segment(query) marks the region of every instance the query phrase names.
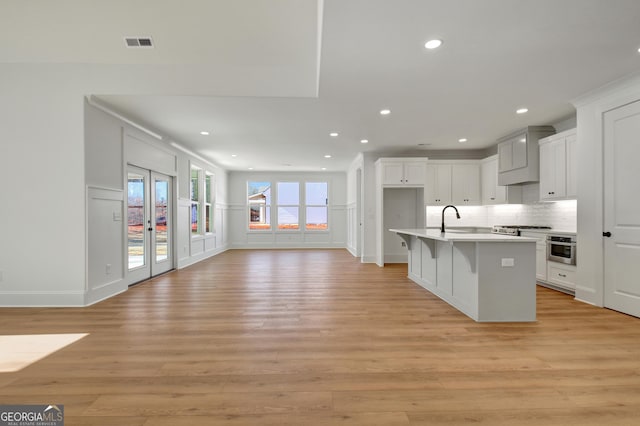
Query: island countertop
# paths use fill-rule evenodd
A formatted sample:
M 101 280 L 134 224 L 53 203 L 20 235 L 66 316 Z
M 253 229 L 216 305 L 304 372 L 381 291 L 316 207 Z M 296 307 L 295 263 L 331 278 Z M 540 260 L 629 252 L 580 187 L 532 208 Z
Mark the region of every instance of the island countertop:
M 458 242 L 532 242 L 536 242 L 537 238 L 531 238 L 489 233 L 474 233 L 455 231 L 455 230 L 443 233 L 441 233 L 439 229 L 431 229 L 417 228 L 415 229 L 388 229 L 392 232 L 423 238 L 431 239 L 439 241 Z

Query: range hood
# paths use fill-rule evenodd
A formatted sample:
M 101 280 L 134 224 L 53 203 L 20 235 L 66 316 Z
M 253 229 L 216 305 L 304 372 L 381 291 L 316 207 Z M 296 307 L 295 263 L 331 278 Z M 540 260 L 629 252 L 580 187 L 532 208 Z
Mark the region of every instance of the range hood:
M 539 151 L 538 140 L 555 133 L 555 129 L 551 126 L 530 126 L 506 136 L 498 140 L 498 186 L 514 185 L 535 182 L 539 182 Z

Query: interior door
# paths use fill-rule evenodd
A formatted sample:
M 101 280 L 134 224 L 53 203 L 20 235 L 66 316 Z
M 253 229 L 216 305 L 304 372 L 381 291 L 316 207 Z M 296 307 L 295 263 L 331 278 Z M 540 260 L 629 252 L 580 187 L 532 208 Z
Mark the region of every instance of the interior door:
M 128 170 L 127 191 L 127 281 L 130 285 L 173 269 L 172 243 L 171 239 L 172 231 L 172 216 L 171 212 L 172 198 L 172 178 L 168 176 L 129 165 Z
M 637 164 L 640 157 L 640 101 L 639 101 L 605 113 L 604 120 L 604 253 L 605 282 L 604 299 L 604 306 L 632 315 L 640 317 L 640 242 L 640 199 L 637 195 L 637 186 L 640 181 L 640 169 Z

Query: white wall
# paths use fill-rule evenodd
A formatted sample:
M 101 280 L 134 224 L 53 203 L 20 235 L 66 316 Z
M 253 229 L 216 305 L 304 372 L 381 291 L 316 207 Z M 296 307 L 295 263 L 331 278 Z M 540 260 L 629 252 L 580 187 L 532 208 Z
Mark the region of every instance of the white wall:
M 280 172 L 245 172 L 231 171 L 228 178 L 229 230 L 230 247 L 235 248 L 316 248 L 326 247 L 346 248 L 347 224 L 347 180 L 346 173 Z M 316 182 L 327 181 L 329 185 L 329 231 L 278 231 L 275 227 L 275 199 L 272 208 L 272 231 L 248 231 L 247 181 L 269 181 L 274 185 L 279 181 Z

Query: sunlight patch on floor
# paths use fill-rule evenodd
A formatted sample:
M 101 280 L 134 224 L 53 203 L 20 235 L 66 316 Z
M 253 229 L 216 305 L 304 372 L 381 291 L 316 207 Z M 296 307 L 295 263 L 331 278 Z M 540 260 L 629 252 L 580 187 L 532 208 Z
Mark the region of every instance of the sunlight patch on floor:
M 88 335 L 88 333 L 79 333 L 75 334 L 49 334 L 27 335 L 0 335 L 0 373 L 18 371 Z

